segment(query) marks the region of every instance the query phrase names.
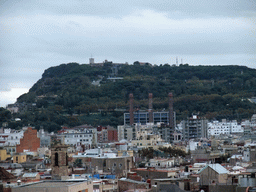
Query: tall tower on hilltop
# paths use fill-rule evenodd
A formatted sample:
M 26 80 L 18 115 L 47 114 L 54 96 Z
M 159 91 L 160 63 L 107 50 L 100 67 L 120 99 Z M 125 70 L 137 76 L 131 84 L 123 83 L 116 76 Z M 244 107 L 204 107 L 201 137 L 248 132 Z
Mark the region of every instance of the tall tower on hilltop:
M 92 58 L 89 58 L 89 64 L 94 64 L 94 58 L 90 57 Z

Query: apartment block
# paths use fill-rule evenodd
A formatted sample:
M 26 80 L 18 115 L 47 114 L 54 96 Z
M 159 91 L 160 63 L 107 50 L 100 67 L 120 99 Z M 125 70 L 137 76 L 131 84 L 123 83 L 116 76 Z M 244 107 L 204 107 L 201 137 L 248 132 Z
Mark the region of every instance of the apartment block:
M 37 130 L 30 127 L 29 126 L 25 132 L 24 131 L 24 136 L 21 140 L 20 138 L 20 145 L 19 143 L 16 147 L 16 151 L 17 153 L 21 153 L 25 151 L 29 151 L 36 152 L 37 150 L 40 146 L 40 138 L 37 137 Z

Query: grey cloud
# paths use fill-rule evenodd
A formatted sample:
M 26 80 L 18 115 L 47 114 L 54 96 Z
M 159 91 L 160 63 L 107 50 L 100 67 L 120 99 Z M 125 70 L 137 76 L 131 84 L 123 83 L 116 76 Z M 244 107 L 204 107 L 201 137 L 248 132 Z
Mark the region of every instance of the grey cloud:
M 165 63 L 175 63 L 176 56 L 191 64 L 226 64 L 245 65 L 255 68 L 256 59 L 255 54 L 255 30 L 256 2 L 252 0 L 214 0 L 210 1 L 200 0 L 163 0 L 153 1 L 133 0 L 127 1 L 113 0 L 109 1 L 103 0 L 77 0 L 73 1 L 59 0 L 52 1 L 48 0 L 0 0 L 0 92 L 16 86 L 29 88 L 40 78 L 44 70 L 52 66 L 70 62 L 87 63 L 91 53 L 95 58 L 96 63 L 107 59 L 116 62 L 127 62 L 132 63 L 137 60 L 156 64 Z
M 3 14 L 19 14 L 24 12 L 31 13 L 40 11 L 41 12 L 46 12 L 56 14 L 61 14 L 65 15 L 74 14 L 108 16 L 114 16 L 118 17 L 125 14 L 129 13 L 135 9 L 150 9 L 158 11 L 164 11 L 171 14 L 172 17 L 190 17 L 225 16 L 246 16 L 250 15 L 250 11 L 255 13 L 256 8 L 256 4 L 254 0 L 229 0 L 225 1 L 221 0 L 213 0 L 209 1 L 201 0 L 161 0 L 155 1 L 135 0 L 125 1 L 113 0 L 109 1 L 101 0 L 89 0 L 85 1 L 81 0 L 71 1 L 58 0 L 52 1 L 47 0 L 43 1 L 39 0 L 28 0 L 24 1 L 18 0 L 4 0 L 0 2 L 0 6 L 5 9 L 3 9 Z

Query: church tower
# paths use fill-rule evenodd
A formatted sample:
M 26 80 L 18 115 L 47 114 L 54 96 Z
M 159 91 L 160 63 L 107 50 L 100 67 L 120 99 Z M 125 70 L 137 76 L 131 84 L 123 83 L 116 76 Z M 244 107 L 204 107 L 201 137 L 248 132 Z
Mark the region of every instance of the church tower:
M 52 177 L 60 180 L 61 176 L 67 176 L 68 174 L 68 159 L 67 150 L 68 146 L 64 145 L 56 145 L 52 147 L 51 152 L 51 159 Z

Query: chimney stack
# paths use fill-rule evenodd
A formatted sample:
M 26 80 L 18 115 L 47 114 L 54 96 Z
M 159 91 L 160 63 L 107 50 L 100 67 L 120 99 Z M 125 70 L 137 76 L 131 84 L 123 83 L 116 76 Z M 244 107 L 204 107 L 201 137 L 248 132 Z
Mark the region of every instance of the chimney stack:
M 174 120 L 173 105 L 173 94 L 171 93 L 169 93 L 168 97 L 169 95 L 169 119 L 170 135 L 170 142 L 173 142 L 174 138 L 173 135 L 175 127 L 174 126 Z
M 169 125 L 171 129 L 174 129 L 174 123 L 173 108 L 173 94 L 171 93 L 169 93 L 168 97 L 169 95 Z
M 133 95 L 131 92 L 129 95 L 130 103 L 130 107 L 129 111 L 130 115 L 130 125 L 133 125 L 134 123 L 134 118 L 133 109 L 134 105 L 133 107 L 134 98 L 133 100 Z
M 149 110 L 148 108 L 149 114 L 149 123 L 153 123 L 153 106 L 152 102 L 153 94 L 151 93 L 149 93 Z

